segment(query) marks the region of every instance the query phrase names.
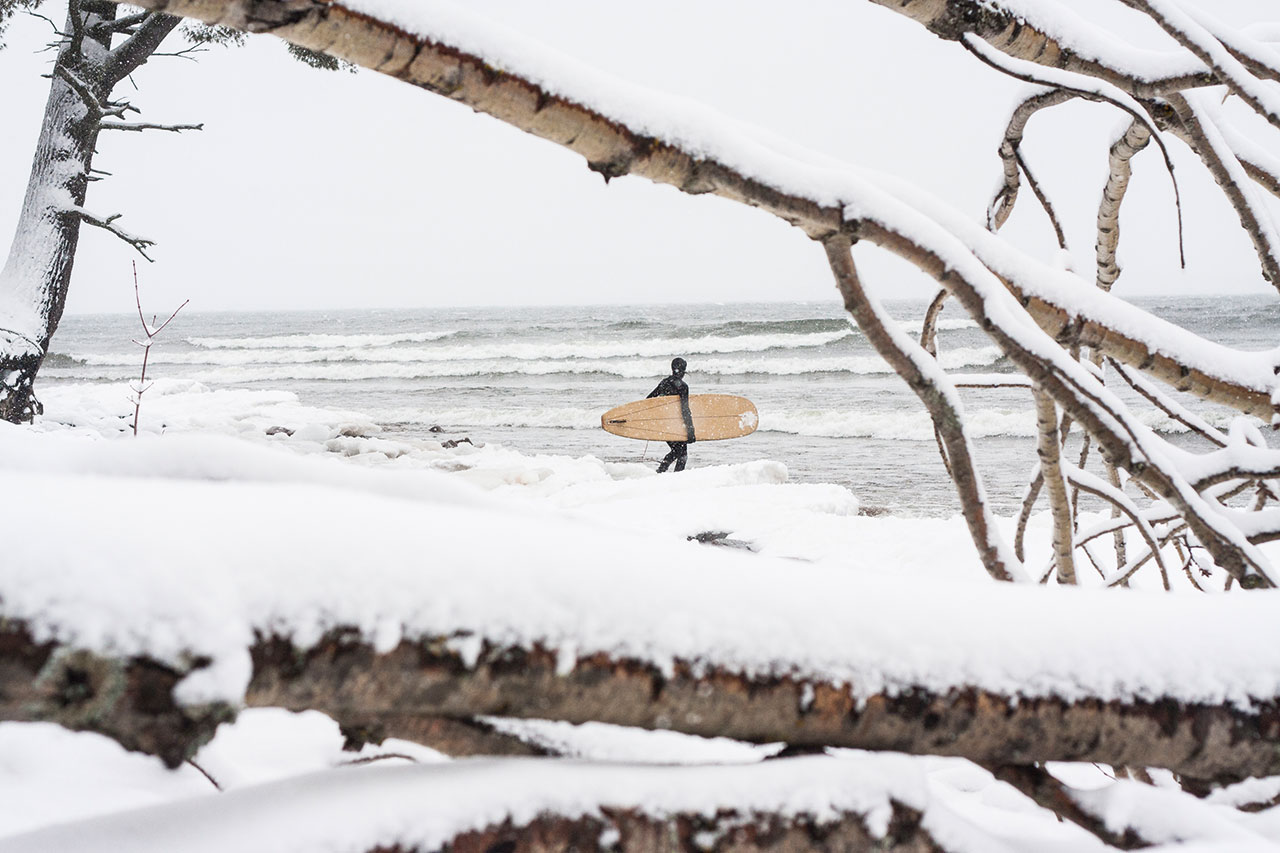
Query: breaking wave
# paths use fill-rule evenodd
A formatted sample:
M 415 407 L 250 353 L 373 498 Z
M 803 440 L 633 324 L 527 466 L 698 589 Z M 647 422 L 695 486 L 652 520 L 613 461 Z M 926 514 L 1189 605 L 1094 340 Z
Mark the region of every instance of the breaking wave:
M 287 335 L 254 337 L 186 337 L 187 344 L 206 349 L 247 349 L 251 350 L 368 347 L 384 347 L 410 343 L 424 343 L 446 339 L 458 335 L 457 331 L 341 335 L 318 333 L 304 333 Z
M 668 358 L 674 353 L 689 355 L 721 354 L 819 348 L 852 336 L 852 330 L 806 334 L 778 334 L 728 337 L 666 338 L 613 341 L 564 341 L 451 344 L 432 347 L 396 347 L 380 345 L 337 347 L 230 347 L 173 353 L 157 347 L 150 355 L 152 363 L 191 364 L 226 366 L 272 363 L 282 364 L 335 363 L 419 363 L 512 360 L 532 362 L 545 360 L 600 359 L 631 357 Z M 85 355 L 84 362 L 96 365 L 130 363 L 138 359 L 124 354 Z
M 386 360 L 319 362 L 307 361 L 268 363 L 259 358 L 233 364 L 206 366 L 200 363 L 184 373 L 191 378 L 214 384 L 290 380 L 327 381 L 355 381 L 377 379 L 481 378 L 506 376 L 605 375 L 629 379 L 652 378 L 655 374 L 654 361 L 642 359 L 601 359 L 523 360 L 515 358 L 461 359 L 399 362 Z M 719 357 L 700 360 L 693 365 L 689 375 L 696 380 L 700 376 L 796 376 L 816 374 L 842 374 L 869 375 L 890 373 L 890 368 L 877 355 L 779 358 L 775 356 L 749 358 Z M 944 349 L 941 359 L 943 367 L 949 369 L 993 365 L 1001 356 L 996 347 Z

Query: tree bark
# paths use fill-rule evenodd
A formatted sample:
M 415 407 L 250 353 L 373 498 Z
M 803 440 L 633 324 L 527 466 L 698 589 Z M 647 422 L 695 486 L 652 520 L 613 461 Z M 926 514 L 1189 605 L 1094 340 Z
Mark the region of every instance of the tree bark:
M 1076 579 L 1073 554 L 1073 538 L 1074 530 L 1072 509 L 1062 471 L 1057 409 L 1051 397 L 1037 389 L 1034 393 L 1038 426 L 1038 452 L 1041 473 L 1048 497 L 1053 523 L 1052 539 L 1057 583 L 1065 585 L 1076 585 Z
M 1012 581 L 1021 576 L 1021 565 L 1010 565 L 1012 556 L 990 516 L 980 475 L 973 462 L 971 449 L 957 401 L 916 360 L 922 356 L 932 362 L 933 358 L 922 345 L 913 352 L 896 341 L 862 286 L 851 253 L 851 242 L 844 236 L 835 236 L 823 242 L 827 258 L 845 307 L 875 350 L 904 380 L 925 406 L 932 420 L 945 465 L 957 491 L 963 515 L 986 571 L 995 580 Z M 935 299 L 934 305 L 941 305 L 941 299 Z
M 334 632 L 306 651 L 282 639 L 263 639 L 252 647 L 253 674 L 245 698 L 246 705 L 322 711 L 341 723 L 387 720 L 405 734 L 409 721 L 489 715 L 614 724 L 763 743 L 842 747 L 964 757 L 988 765 L 1020 765 L 1056 760 L 1167 768 L 1186 777 L 1221 781 L 1280 774 L 1280 703 L 1263 697 L 1249 711 L 1228 704 L 1211 706 L 1173 700 L 1114 700 L 1011 696 L 967 686 L 940 693 L 920 686 L 856 697 L 857 685 L 801 682 L 787 677 L 757 677 L 678 661 L 665 673 L 648 663 L 601 654 L 581 659 L 565 674 L 554 650 L 485 644 L 475 662 L 464 662 L 444 638 L 409 641 L 383 654 L 350 633 Z M 35 641 L 19 624 L 11 623 L 0 631 L 0 720 L 49 721 L 110 736 L 127 748 L 156 754 L 173 767 L 192 755 L 235 710 L 225 705 L 177 707 L 170 692 L 183 673 L 144 658 L 112 659 Z
M 703 853 L 710 838 L 715 840 L 713 849 L 738 853 L 810 851 L 817 853 L 848 853 L 852 851 L 898 851 L 902 853 L 935 853 L 943 849 L 923 827 L 921 813 L 891 800 L 892 814 L 886 836 L 872 835 L 860 814 L 844 814 L 833 820 L 819 820 L 806 815 L 793 816 L 746 814 L 724 809 L 713 815 L 686 813 L 663 818 L 651 816 L 638 809 L 608 808 L 598 816 L 570 817 L 544 814 L 525 824 L 507 823 L 457 835 L 446 848 L 453 853 L 561 853 L 565 851 L 624 853 Z M 380 848 L 372 853 L 429 853 L 421 848 Z M 614 844 L 602 840 L 616 837 Z

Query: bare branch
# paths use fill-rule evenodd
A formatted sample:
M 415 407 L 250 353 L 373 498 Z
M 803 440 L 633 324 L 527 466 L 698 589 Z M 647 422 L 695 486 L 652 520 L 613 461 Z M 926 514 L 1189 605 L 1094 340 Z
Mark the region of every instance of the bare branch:
M 1065 476 L 1078 489 L 1106 501 L 1115 510 L 1127 517 L 1145 540 L 1158 564 L 1164 569 L 1164 563 L 1159 548 L 1155 532 L 1144 518 L 1136 505 L 1121 491 L 1096 479 L 1091 475 L 1079 468 L 1065 470 Z M 1097 535 L 1092 533 L 1088 538 L 1075 542 L 1076 547 L 1082 547 L 1091 539 Z
M 1161 152 L 1173 187 L 1178 226 L 1180 264 L 1185 267 L 1185 252 L 1182 235 L 1183 227 L 1179 187 L 1170 155 L 1144 106 L 1122 91 L 1106 83 L 1057 69 L 1037 69 L 1028 61 L 1005 57 L 999 59 L 991 46 L 971 35 L 966 35 L 960 41 L 970 52 L 995 70 L 1025 82 L 1056 87 L 1075 92 L 1085 99 L 1108 103 L 1126 112 L 1136 121 L 1147 127 Z
M 167 124 L 132 122 L 101 122 L 98 127 L 103 130 L 111 130 L 135 132 L 140 132 L 148 130 L 155 130 L 179 133 L 183 131 L 203 131 L 203 123 L 197 124 Z
M 1069 788 L 1043 768 L 1025 765 L 990 765 L 986 768 L 999 780 L 1007 783 L 1041 806 L 1051 811 L 1060 818 L 1067 820 L 1087 831 L 1109 847 L 1127 850 L 1148 846 L 1152 843 L 1144 839 L 1131 827 L 1125 826 L 1123 832 L 1117 832 L 1109 828 L 1107 820 L 1085 810 L 1071 792 Z
M 1127 384 L 1171 418 L 1220 447 L 1227 446 L 1227 437 L 1199 416 L 1182 406 L 1140 375 L 1113 359 L 1107 359 L 1110 365 Z
M 1262 275 L 1280 290 L 1280 240 L 1259 201 L 1251 197 L 1252 183 L 1246 171 L 1217 128 L 1216 111 L 1210 104 L 1192 94 L 1172 96 L 1169 101 L 1180 121 L 1182 134 L 1199 156 L 1235 210 L 1242 226 L 1252 241 L 1262 267 Z
M 1028 184 L 1048 217 L 1055 232 L 1055 236 L 1060 249 L 1064 251 L 1068 249 L 1064 230 L 1048 197 L 1031 171 L 1019 149 L 1015 154 L 1016 162 L 1027 179 Z
M 1096 246 L 1097 268 L 1097 286 L 1108 292 L 1121 273 L 1116 260 L 1116 252 L 1120 235 L 1119 212 L 1126 193 L 1131 175 L 1130 159 L 1149 144 L 1151 132 L 1147 126 L 1135 120 L 1109 150 L 1109 172 L 1097 214 L 1097 237 Z
M 145 382 L 150 349 L 154 342 L 154 338 L 176 317 L 180 310 L 188 304 L 190 300 L 185 300 L 170 316 L 165 322 L 154 328 L 148 325 L 142 309 L 136 266 L 136 262 L 132 262 L 132 270 L 136 304 L 140 320 L 144 333 L 145 341 L 134 341 L 144 349 L 140 378 L 138 384 L 133 388 L 134 392 L 135 413 L 132 427 L 133 435 L 137 437 L 141 402 L 143 394 L 151 386 Z
M 1031 117 L 1041 110 L 1066 102 L 1077 97 L 1077 93 L 1055 87 L 1048 91 L 1039 92 L 1026 98 L 1012 111 L 999 151 L 1003 167 L 1003 182 L 988 206 L 987 226 L 992 232 L 1000 230 L 1011 214 L 1017 199 L 1020 183 L 1019 150 L 1027 124 Z
M 146 18 L 138 27 L 135 33 L 122 44 L 111 51 L 110 57 L 104 68 L 104 76 L 113 85 L 126 77 L 146 62 L 164 40 L 181 22 L 181 18 L 159 12 L 149 12 Z
M 1005 545 L 989 514 L 980 475 L 973 463 L 968 439 L 955 399 L 955 392 L 945 380 L 932 357 L 903 335 L 894 336 L 895 325 L 886 322 L 879 307 L 863 289 L 851 253 L 851 243 L 847 237 L 836 235 L 823 242 L 827 257 L 845 306 L 873 347 L 903 378 L 924 404 L 945 447 L 953 482 L 959 493 L 962 511 L 987 572 L 996 580 L 1007 581 L 1022 579 L 1021 565 Z
M 1014 545 L 1015 553 L 1019 560 L 1025 561 L 1024 543 L 1026 528 L 1036 501 L 1044 483 L 1043 473 L 1037 464 L 1034 477 L 1030 480 L 1022 498 L 1021 507 L 1017 522 Z
M 146 253 L 146 249 L 155 245 L 154 241 L 134 235 L 113 224 L 122 214 L 114 214 L 105 218 L 99 217 L 80 207 L 67 208 L 66 213 L 77 217 L 86 224 L 106 230 L 130 245 L 148 261 L 154 261 Z
M 1057 580 L 1059 584 L 1073 585 L 1077 582 L 1072 551 L 1072 516 L 1060 459 L 1060 449 L 1057 408 L 1049 395 L 1038 389 L 1034 393 L 1038 426 L 1038 453 L 1042 478 L 1046 485 L 1053 521 L 1053 546 Z

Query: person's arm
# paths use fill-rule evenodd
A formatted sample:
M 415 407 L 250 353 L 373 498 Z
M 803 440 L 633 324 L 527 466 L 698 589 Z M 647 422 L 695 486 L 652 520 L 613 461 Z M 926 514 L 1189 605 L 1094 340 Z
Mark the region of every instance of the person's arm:
M 647 395 L 646 399 L 661 396 L 668 396 L 677 393 L 670 388 L 670 377 L 662 379 L 659 384 Z
M 689 392 L 687 384 L 681 383 L 680 396 L 682 416 L 686 425 L 687 435 L 687 443 L 694 443 L 696 440 L 694 426 L 691 412 L 689 404 Z

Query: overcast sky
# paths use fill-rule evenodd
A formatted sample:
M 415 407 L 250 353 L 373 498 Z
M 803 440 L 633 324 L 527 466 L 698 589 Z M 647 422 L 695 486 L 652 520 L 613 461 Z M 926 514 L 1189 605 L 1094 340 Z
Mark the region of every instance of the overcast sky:
M 158 312 L 189 297 L 195 310 L 526 304 L 836 300 L 821 248 L 770 215 L 710 196 L 693 197 L 631 177 L 606 184 L 575 155 L 445 99 L 365 70 L 356 74 L 317 72 L 289 59 L 280 41 L 264 35 L 237 49 L 213 49 L 194 62 L 156 57 L 137 77 L 133 99 L 147 121 L 205 122 L 202 134 L 104 134 L 95 166 L 114 175 L 91 189 L 86 207 L 101 214 L 123 213 L 122 226 L 156 240 L 155 264 L 139 263 L 145 298 Z M 996 149 L 1007 111 L 1023 89 L 893 12 L 852 0 L 661 0 L 639 6 L 594 0 L 471 0 L 468 5 L 567 53 L 652 88 L 680 93 L 836 156 L 908 178 L 978 219 L 1000 174 Z M 1172 141 L 1186 207 L 1188 270 L 1177 269 L 1170 183 L 1154 148 L 1139 156 L 1123 224 L 1121 294 L 1181 292 L 1268 292 L 1233 213 L 1191 156 Z M 1064 216 L 1077 269 L 1092 269 L 1094 213 L 1105 175 L 1106 146 L 1128 121 L 1112 107 L 1075 103 L 1033 119 L 1024 152 Z M 15 226 L 46 93 L 48 23 L 22 18 L 13 25 L 0 60 L 6 107 L 0 146 L 0 235 L 6 246 Z M 85 228 L 68 305 L 69 312 L 132 311 L 131 249 L 103 232 Z M 933 285 L 873 248 L 858 250 L 871 285 L 886 297 L 928 295 Z M 1044 255 L 1054 246 L 1047 221 L 1026 192 L 1005 232 L 1022 246 Z M 1242 17 L 1274 5 L 1274 0 L 1218 0 L 1214 10 Z M 1075 8 L 1119 7 L 1117 0 L 1079 0 Z M 1156 46 L 1161 36 L 1138 29 L 1126 34 Z M 50 0 L 44 10 L 61 22 L 64 5 Z

